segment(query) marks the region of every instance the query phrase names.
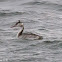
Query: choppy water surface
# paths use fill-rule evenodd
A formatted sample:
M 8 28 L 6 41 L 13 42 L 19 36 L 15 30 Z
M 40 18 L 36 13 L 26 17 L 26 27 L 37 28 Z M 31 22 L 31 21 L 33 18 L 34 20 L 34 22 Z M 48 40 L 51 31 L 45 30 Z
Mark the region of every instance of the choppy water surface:
M 0 62 L 62 62 L 62 1 L 60 0 L 0 0 Z M 26 31 L 30 32 L 35 33 L 41 36 L 43 36 L 43 40 L 31 40 L 21 39 L 17 37 L 17 34 L 18 30 L 13 30 L 15 29 L 9 28 L 16 22 L 18 22 L 16 21 L 20 19 L 24 24 L 25 28 L 24 32 L 28 32 Z

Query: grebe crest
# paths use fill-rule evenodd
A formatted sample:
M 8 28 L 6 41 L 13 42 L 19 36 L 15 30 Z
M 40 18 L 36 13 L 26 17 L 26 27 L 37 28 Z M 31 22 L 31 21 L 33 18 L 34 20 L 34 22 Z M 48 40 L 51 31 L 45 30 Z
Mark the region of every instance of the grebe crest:
M 43 37 L 32 33 L 23 33 L 24 29 L 24 24 L 22 22 L 21 23 L 19 19 L 17 23 L 16 21 L 16 24 L 12 27 L 22 27 L 22 31 L 21 29 L 19 33 L 18 32 L 18 37 L 20 37 L 24 39 L 43 39 Z
M 23 23 L 22 22 L 21 23 L 19 19 L 18 21 L 15 25 L 15 26 L 22 27 L 23 27 Z

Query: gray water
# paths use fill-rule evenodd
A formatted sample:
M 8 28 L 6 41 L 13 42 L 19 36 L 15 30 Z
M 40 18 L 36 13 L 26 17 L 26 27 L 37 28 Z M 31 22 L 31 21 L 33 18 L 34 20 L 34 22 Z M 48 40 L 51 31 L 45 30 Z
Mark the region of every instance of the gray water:
M 62 62 L 62 1 L 60 0 L 0 0 L 0 62 Z M 13 25 L 18 21 L 16 20 L 21 20 L 24 24 L 25 28 L 24 32 L 31 32 L 37 34 L 44 37 L 43 38 L 42 40 L 31 40 L 21 39 L 17 37 L 17 34 L 18 30 L 14 30 L 14 29 L 10 27 Z

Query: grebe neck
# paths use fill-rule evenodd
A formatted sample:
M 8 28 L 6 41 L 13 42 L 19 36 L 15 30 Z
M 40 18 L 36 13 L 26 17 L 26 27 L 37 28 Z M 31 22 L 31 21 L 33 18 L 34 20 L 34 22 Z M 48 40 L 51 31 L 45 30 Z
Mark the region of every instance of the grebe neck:
M 21 31 L 18 33 L 18 37 L 22 35 L 24 28 L 24 26 L 23 26 Z

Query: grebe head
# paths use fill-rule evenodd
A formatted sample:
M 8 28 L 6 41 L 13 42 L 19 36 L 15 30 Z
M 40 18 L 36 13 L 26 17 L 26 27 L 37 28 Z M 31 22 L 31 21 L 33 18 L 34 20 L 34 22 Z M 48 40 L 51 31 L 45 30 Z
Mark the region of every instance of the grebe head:
M 16 21 L 16 24 L 13 26 L 11 27 L 23 27 L 24 26 L 22 22 L 21 23 L 19 19 L 17 23 Z

